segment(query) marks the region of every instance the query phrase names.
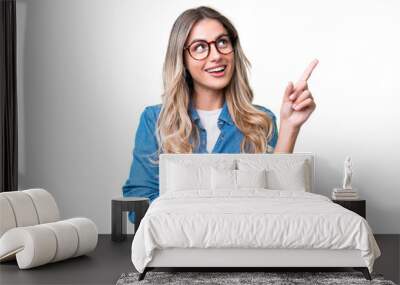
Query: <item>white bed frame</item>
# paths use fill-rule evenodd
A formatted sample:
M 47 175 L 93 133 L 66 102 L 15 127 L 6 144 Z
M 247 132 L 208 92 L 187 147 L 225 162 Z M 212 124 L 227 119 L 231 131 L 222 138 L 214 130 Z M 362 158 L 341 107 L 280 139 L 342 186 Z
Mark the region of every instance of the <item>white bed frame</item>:
M 318 249 L 279 249 L 229 248 L 209 248 L 205 249 L 195 248 L 169 248 L 155 250 L 153 258 L 148 264 L 143 273 L 140 274 L 139 280 L 143 279 L 147 271 L 161 267 L 165 268 L 178 267 L 227 267 L 238 268 L 238 271 L 246 271 L 242 268 L 250 268 L 291 267 L 337 267 L 353 267 L 354 269 L 362 271 L 366 279 L 371 280 L 369 272 L 359 250 L 340 250 Z M 314 155 L 311 153 L 295 153 L 293 154 L 190 154 L 190 159 L 188 154 L 160 154 L 160 161 L 159 175 L 160 181 L 160 195 L 165 192 L 165 185 L 167 177 L 165 167 L 168 160 L 187 159 L 205 164 L 212 164 L 213 160 L 222 158 L 231 159 L 256 157 L 268 160 L 271 159 L 283 159 L 308 160 L 310 169 L 310 178 L 311 192 L 314 192 L 315 173 L 314 160 Z

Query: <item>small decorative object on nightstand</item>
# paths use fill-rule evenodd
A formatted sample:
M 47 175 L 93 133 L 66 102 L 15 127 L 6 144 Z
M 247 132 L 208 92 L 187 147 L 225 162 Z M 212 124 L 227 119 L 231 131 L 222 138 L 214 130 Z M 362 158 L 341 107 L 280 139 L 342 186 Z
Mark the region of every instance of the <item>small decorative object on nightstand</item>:
M 359 200 L 359 195 L 357 189 L 353 188 L 351 184 L 352 180 L 353 172 L 353 166 L 352 161 L 350 156 L 347 156 L 344 163 L 344 175 L 343 179 L 342 188 L 334 188 L 332 192 L 332 199 L 335 200 Z
M 135 213 L 135 233 L 137 229 L 149 206 L 149 199 L 144 197 L 118 197 L 112 199 L 112 233 L 111 235 L 112 241 L 122 241 L 126 239 L 127 215 L 123 212 L 134 211 Z
M 347 156 L 344 163 L 344 173 L 343 186 L 342 188 L 347 190 L 351 190 L 352 188 L 351 183 L 353 171 L 352 167 L 353 167 L 352 163 L 351 158 L 350 156 Z
M 366 218 L 366 200 L 332 200 L 333 202 L 338 204 L 344 207 L 345 208 L 350 210 L 356 213 L 364 218 Z

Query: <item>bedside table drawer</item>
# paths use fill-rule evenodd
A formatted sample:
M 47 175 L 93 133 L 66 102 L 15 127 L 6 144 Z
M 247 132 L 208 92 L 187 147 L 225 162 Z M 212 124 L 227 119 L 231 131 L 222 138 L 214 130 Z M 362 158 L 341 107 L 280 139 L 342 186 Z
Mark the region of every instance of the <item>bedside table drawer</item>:
M 333 202 L 338 204 L 344 207 L 345 208 L 350 210 L 356 213 L 366 219 L 366 200 L 332 200 Z

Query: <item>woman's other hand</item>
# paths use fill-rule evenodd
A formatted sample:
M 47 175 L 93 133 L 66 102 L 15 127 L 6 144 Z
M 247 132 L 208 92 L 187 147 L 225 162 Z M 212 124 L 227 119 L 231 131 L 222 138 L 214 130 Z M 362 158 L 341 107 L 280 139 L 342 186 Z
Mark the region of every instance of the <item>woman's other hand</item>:
M 289 82 L 288 86 L 286 87 L 280 112 L 280 125 L 286 129 L 299 130 L 302 125 L 309 117 L 316 107 L 312 94 L 308 88 L 307 81 L 311 75 L 312 72 L 318 63 L 318 59 L 314 59 L 303 73 L 300 78 L 294 86 L 292 82 Z

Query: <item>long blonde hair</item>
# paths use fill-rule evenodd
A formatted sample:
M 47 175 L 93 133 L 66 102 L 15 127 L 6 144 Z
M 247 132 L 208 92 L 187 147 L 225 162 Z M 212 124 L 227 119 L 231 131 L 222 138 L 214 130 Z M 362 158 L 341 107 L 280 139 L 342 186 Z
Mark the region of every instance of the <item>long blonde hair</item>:
M 188 112 L 190 100 L 193 90 L 193 82 L 189 72 L 185 69 L 183 56 L 184 46 L 188 36 L 194 24 L 203 19 L 214 19 L 219 21 L 227 31 L 234 44 L 234 69 L 231 81 L 224 89 L 225 98 L 230 115 L 237 128 L 243 133 L 244 137 L 240 146 L 240 153 L 265 153 L 267 149 L 267 142 L 273 134 L 273 126 L 272 119 L 262 111 L 253 106 L 253 93 L 248 81 L 247 71 L 251 66 L 241 47 L 237 31 L 231 22 L 224 16 L 210 7 L 199 6 L 201 7 L 184 11 L 176 20 L 171 31 L 163 68 L 163 78 L 164 92 L 161 96 L 162 104 L 159 117 L 157 121 L 156 134 L 159 145 L 158 153 L 193 153 L 199 142 L 199 133 L 197 127 L 191 119 Z

